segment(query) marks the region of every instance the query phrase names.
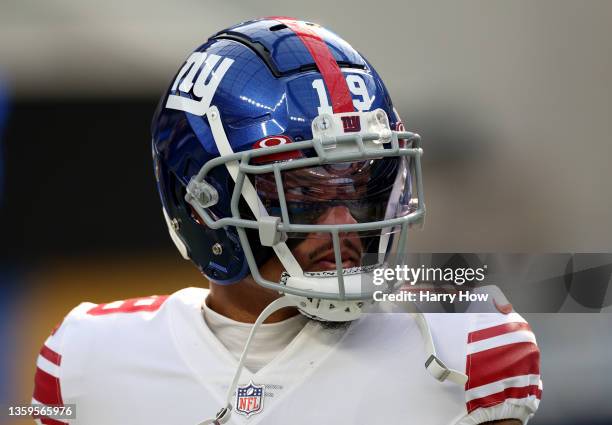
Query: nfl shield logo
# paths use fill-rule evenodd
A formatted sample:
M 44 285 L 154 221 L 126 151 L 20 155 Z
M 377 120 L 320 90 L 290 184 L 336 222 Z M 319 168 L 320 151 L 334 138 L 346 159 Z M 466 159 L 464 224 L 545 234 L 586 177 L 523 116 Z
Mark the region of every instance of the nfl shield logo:
M 262 411 L 265 385 L 257 385 L 252 382 L 245 386 L 237 386 L 237 395 L 235 408 L 237 412 L 248 417 Z

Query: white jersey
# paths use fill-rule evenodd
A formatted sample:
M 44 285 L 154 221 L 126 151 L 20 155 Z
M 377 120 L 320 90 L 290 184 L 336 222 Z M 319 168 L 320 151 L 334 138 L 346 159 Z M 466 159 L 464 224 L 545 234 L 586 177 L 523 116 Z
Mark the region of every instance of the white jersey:
M 317 321 L 309 321 L 293 340 L 271 362 L 255 373 L 243 369 L 233 401 L 234 409 L 229 424 L 299 425 L 312 423 L 343 425 L 377 424 L 466 425 L 507 418 L 516 418 L 526 422 L 537 408 L 540 399 L 539 352 L 528 324 L 517 313 L 426 314 L 439 357 L 451 368 L 464 372 L 469 376 L 465 387 L 449 382 L 439 382 L 432 378 L 424 367 L 425 355 L 420 331 L 411 314 L 401 313 L 370 313 L 344 327 L 329 329 Z M 200 306 L 208 293 L 205 289 L 187 288 L 167 297 L 156 296 L 102 304 L 83 303 L 74 309 L 44 344 L 37 362 L 33 403 L 50 404 L 76 404 L 76 420 L 41 418 L 38 423 L 55 425 L 70 424 L 103 425 L 195 425 L 214 416 L 225 403 L 225 396 L 238 363 L 205 324 Z

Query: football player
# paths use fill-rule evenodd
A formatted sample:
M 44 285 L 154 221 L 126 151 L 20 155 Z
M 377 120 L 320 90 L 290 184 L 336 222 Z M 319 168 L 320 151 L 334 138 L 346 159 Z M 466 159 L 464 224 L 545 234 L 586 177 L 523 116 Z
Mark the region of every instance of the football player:
M 239 24 L 215 34 L 185 59 L 159 104 L 152 123 L 152 146 L 155 175 L 170 235 L 183 257 L 192 261 L 210 282 L 209 289 L 188 288 L 167 296 L 153 296 L 101 304 L 83 303 L 74 309 L 43 345 L 37 364 L 34 404 L 76 404 L 76 420 L 42 417 L 41 424 L 133 425 L 260 424 L 476 424 L 493 422 L 508 425 L 524 424 L 536 412 L 541 394 L 538 347 L 527 322 L 515 312 L 459 314 L 383 313 L 373 301 L 372 270 L 404 263 L 409 228 L 422 222 L 425 212 L 420 158 L 423 153 L 418 135 L 405 131 L 381 78 L 366 59 L 341 38 L 319 25 L 285 17 L 268 17 Z

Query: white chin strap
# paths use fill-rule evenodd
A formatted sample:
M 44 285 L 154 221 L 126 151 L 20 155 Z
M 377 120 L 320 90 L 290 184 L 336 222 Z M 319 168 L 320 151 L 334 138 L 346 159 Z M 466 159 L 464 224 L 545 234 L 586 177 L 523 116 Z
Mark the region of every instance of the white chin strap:
M 295 297 L 282 296 L 271 303 L 262 311 L 256 320 L 251 330 L 245 345 L 232 381 L 227 391 L 225 407 L 218 411 L 214 419 L 208 419 L 197 424 L 199 425 L 219 425 L 227 423 L 230 420 L 233 407 L 232 402 L 240 376 L 244 367 L 250 346 L 256 331 L 265 320 L 275 312 L 283 308 L 290 307 L 297 307 L 296 301 Z M 434 378 L 441 382 L 448 380 L 462 386 L 467 382 L 468 377 L 464 374 L 454 369 L 450 369 L 437 357 L 433 340 L 429 327 L 422 313 L 412 313 L 415 319 L 424 340 L 426 353 L 428 357 L 425 363 L 425 367 Z
M 279 310 L 286 307 L 295 307 L 296 305 L 293 299 L 286 296 L 282 296 L 271 303 L 261 312 L 253 326 L 246 342 L 231 384 L 228 390 L 226 398 L 226 405 L 217 413 L 215 418 L 206 420 L 197 425 L 218 425 L 227 423 L 231 417 L 231 413 L 233 408 L 232 403 L 233 396 L 237 386 L 239 378 L 243 369 L 249 349 L 255 333 L 259 327 L 270 315 Z
M 461 386 L 465 386 L 468 379 L 467 375 L 456 370 L 448 368 L 437 356 L 431 332 L 423 313 L 413 313 L 413 316 L 424 340 L 425 350 L 428 357 L 425 363 L 425 366 L 429 373 L 437 380 L 441 382 L 448 380 Z

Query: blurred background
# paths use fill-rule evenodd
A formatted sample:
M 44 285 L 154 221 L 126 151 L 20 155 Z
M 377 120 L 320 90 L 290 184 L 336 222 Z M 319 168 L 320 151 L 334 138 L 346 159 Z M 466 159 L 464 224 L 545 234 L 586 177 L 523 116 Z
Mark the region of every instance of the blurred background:
M 151 167 L 149 123 L 157 101 L 188 54 L 217 30 L 254 17 L 283 14 L 317 22 L 340 34 L 369 59 L 381 74 L 408 129 L 422 134 L 425 144 L 424 170 L 428 211 L 425 230 L 411 235 L 415 252 L 612 252 L 612 80 L 612 2 L 607 0 L 351 1 L 247 1 L 69 0 L 3 0 L 0 4 L 0 148 L 0 318 L 1 358 L 0 405 L 29 402 L 37 351 L 50 331 L 72 307 L 84 300 L 98 302 L 172 292 L 182 287 L 207 285 L 196 269 L 179 257 L 166 233 Z M 532 425 L 612 424 L 612 364 L 612 314 L 530 314 L 529 319 L 542 347 L 544 392 L 541 408 Z

